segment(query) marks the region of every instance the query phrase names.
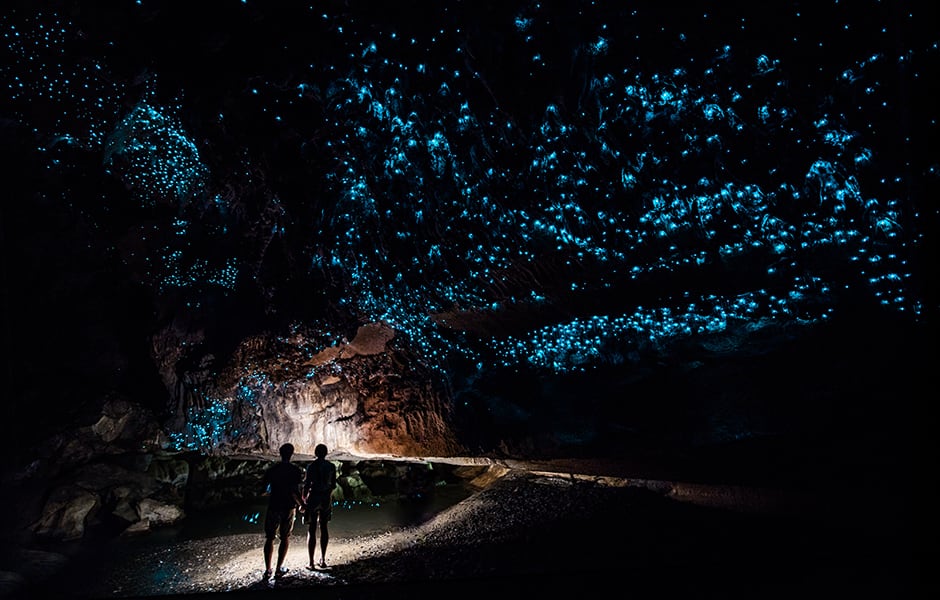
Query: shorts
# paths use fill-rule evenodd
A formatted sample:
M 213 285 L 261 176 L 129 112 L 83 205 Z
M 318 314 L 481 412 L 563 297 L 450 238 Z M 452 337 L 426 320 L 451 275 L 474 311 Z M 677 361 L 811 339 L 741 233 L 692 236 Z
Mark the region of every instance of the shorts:
M 283 540 L 288 539 L 292 532 L 296 514 L 296 509 L 292 509 L 281 510 L 268 508 L 264 524 L 264 530 L 266 539 L 274 539 L 276 536 Z
M 311 493 L 308 497 L 306 512 L 306 519 L 309 525 L 315 526 L 318 521 L 327 522 L 331 520 L 332 512 L 332 491 L 318 494 Z

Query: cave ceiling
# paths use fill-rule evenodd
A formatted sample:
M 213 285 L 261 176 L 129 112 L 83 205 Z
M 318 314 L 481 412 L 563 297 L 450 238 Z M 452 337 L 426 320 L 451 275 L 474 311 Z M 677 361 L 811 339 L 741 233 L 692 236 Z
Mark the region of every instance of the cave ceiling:
M 252 337 L 263 336 L 293 359 L 290 378 L 320 374 L 366 325 L 385 324 L 404 356 L 467 403 L 516 374 L 561 378 L 602 373 L 616 381 L 633 381 L 661 365 L 693 366 L 755 354 L 835 326 L 850 347 L 872 331 L 921 331 L 932 313 L 930 250 L 937 212 L 937 119 L 927 90 L 937 77 L 938 36 L 927 17 L 905 3 L 865 2 L 766 3 L 444 2 L 140 2 L 11 2 L 0 9 L 0 89 L 8 192 L 3 209 L 7 333 L 13 394 L 28 400 L 57 394 L 74 411 L 93 390 L 109 384 L 166 402 L 152 362 L 154 333 L 174 328 L 182 345 L 175 369 L 219 378 Z

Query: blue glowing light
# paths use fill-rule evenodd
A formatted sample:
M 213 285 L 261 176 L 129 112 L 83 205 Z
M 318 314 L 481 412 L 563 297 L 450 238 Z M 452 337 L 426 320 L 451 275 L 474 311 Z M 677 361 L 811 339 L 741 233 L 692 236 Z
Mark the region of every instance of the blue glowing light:
M 178 107 L 155 93 L 132 93 L 118 82 L 104 56 L 78 62 L 68 51 L 81 29 L 59 14 L 1 23 L 7 52 L 0 76 L 10 115 L 36 130 L 50 169 L 61 169 L 67 150 L 89 151 L 143 209 L 170 208 L 166 224 L 140 226 L 147 235 L 168 234 L 141 262 L 158 292 L 188 291 L 197 306 L 201 291 L 232 293 L 243 280 L 262 288 L 266 277 L 282 282 L 265 271 L 268 249 L 301 248 L 300 271 L 334 287 L 324 292 L 351 322 L 388 322 L 408 339 L 424 362 L 442 370 L 453 356 L 483 368 L 524 364 L 555 371 L 584 370 L 643 345 L 774 323 L 813 323 L 828 317 L 839 303 L 834 288 L 871 295 L 895 312 L 919 316 L 924 306 L 911 287 L 910 256 L 922 241 L 905 200 L 913 168 L 894 157 L 872 117 L 895 110 L 894 68 L 912 69 L 937 53 L 937 45 L 844 47 L 824 70 L 805 66 L 782 41 L 808 34 L 768 36 L 749 48 L 719 37 L 686 54 L 696 35 L 663 23 L 665 43 L 654 53 L 621 41 L 653 35 L 634 24 L 638 13 L 586 3 L 572 30 L 570 46 L 561 58 L 550 34 L 555 28 L 538 4 L 503 14 L 501 24 L 525 64 L 487 65 L 472 37 L 446 30 L 369 25 L 319 6 L 314 17 L 341 53 L 303 57 L 304 68 L 281 80 L 253 74 L 224 95 L 240 111 L 214 105 L 200 118 L 182 89 Z M 586 309 L 533 331 L 500 336 L 495 359 L 481 356 L 473 340 L 441 325 L 440 317 L 471 314 L 494 319 L 518 307 L 548 309 L 557 300 Z M 275 146 L 302 165 L 303 181 L 282 184 L 251 141 L 229 164 L 223 161 L 240 119 L 278 130 Z M 206 399 L 177 445 L 188 448 L 215 443 L 230 421 L 223 400 Z M 666 278 L 697 280 L 643 308 L 636 297 Z M 732 272 L 747 263 L 740 289 L 716 291 L 705 273 Z M 195 242 L 207 230 L 229 245 L 215 257 Z M 267 382 L 244 381 L 237 399 L 251 402 Z M 620 294 L 615 305 L 596 308 L 589 302 L 610 289 Z M 342 336 L 324 321 L 319 341 L 327 348 Z M 248 232 L 251 243 L 231 242 L 234 232 Z M 832 258 L 825 268 L 814 262 L 822 254 Z

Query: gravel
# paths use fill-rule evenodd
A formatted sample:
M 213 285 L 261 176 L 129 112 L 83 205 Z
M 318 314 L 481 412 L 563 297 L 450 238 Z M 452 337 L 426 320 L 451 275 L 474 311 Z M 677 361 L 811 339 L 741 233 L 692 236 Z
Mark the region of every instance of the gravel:
M 905 552 L 906 530 L 833 520 L 831 515 L 780 510 L 786 503 L 766 501 L 767 489 L 748 494 L 723 486 L 687 486 L 548 473 L 512 469 L 472 495 L 417 525 L 349 538 L 333 536 L 327 552 L 328 569 L 306 570 L 305 527 L 296 527 L 287 559 L 288 574 L 276 580 L 263 582 L 262 535 L 245 534 L 161 544 L 101 560 L 99 566 L 69 584 L 68 598 L 142 598 L 158 596 L 194 600 L 202 596 L 254 596 L 275 591 L 279 598 L 433 598 L 473 595 L 520 598 L 533 593 L 605 593 L 614 587 L 646 596 L 753 597 L 818 596 L 901 597 L 911 578 Z M 716 497 L 732 504 L 716 506 Z M 747 498 L 764 500 L 756 505 Z

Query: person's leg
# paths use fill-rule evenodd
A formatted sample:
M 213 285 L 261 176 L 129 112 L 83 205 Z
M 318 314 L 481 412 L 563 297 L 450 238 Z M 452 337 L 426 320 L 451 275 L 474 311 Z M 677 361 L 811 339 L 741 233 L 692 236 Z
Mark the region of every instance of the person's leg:
M 307 549 L 309 561 L 308 564 L 308 568 L 313 569 L 316 565 L 315 560 L 316 538 L 316 520 L 314 514 L 311 521 L 308 525 L 307 538 Z
M 264 578 L 270 577 L 272 570 L 271 566 L 274 546 L 274 542 L 277 532 L 278 517 L 273 512 L 269 510 L 266 516 L 264 527 L 265 537 L 265 542 L 263 548 L 263 552 L 265 568 Z
M 268 537 L 265 540 L 263 552 L 264 553 L 265 573 L 266 576 L 270 576 L 271 572 L 271 565 L 273 554 L 274 542 L 274 538 Z
M 320 513 L 320 517 L 321 539 L 320 543 L 321 551 L 321 559 L 320 563 L 321 567 L 326 567 L 325 556 L 329 539 L 329 535 L 328 524 L 332 516 L 331 494 L 328 493 L 322 501 L 322 509 Z
M 281 574 L 283 565 L 289 548 L 290 536 L 292 532 L 294 517 L 292 510 L 284 516 L 280 524 L 279 534 L 280 538 L 280 543 L 278 549 L 277 562 L 275 574 Z
M 321 566 L 326 567 L 325 556 L 329 539 L 328 520 L 324 518 L 320 520 L 320 530 Z
M 279 571 L 282 566 L 285 558 L 289 547 L 289 537 L 285 536 L 281 538 L 280 543 L 278 547 L 277 567 Z

